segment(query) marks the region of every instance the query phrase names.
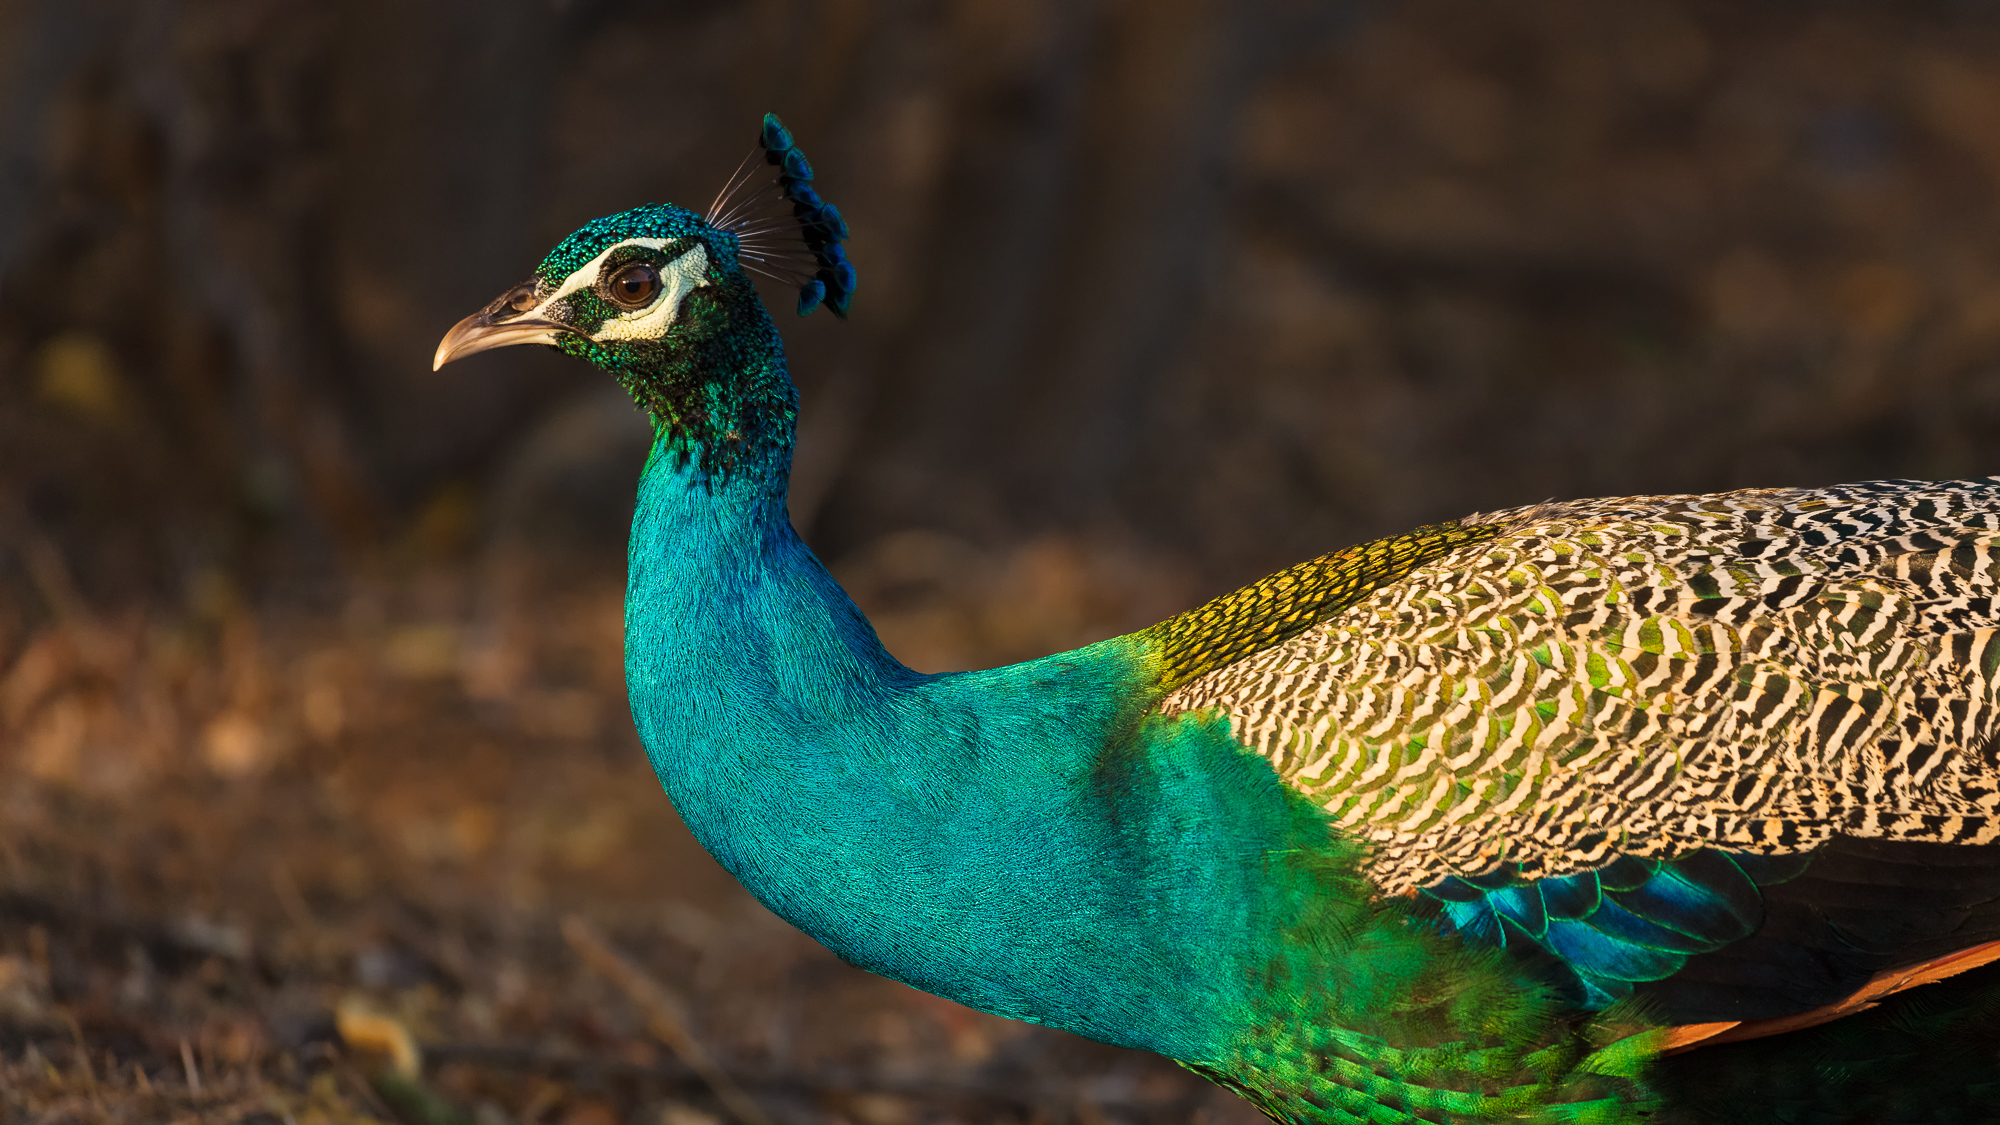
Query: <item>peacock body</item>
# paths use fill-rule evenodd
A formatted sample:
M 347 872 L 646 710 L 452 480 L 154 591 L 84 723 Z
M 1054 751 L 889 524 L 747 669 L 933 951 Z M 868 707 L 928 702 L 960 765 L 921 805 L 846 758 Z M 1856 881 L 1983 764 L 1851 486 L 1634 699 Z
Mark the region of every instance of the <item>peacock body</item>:
M 1307 562 L 1141 632 L 1006 668 L 928 676 L 902 666 L 790 527 L 785 504 L 796 404 L 777 333 L 745 271 L 781 258 L 740 219 L 654 204 L 589 224 L 564 241 L 529 279 L 446 336 L 437 363 L 505 343 L 547 343 L 612 372 L 657 421 L 630 540 L 626 662 L 634 718 L 663 786 L 701 843 L 760 900 L 854 964 L 984 1010 L 1170 1056 L 1288 1122 L 2000 1120 L 2000 964 L 2000 877 L 2000 756 L 1993 747 L 2000 570 L 2000 479 L 1545 504 L 1437 525 Z M 810 168 L 773 117 L 762 145 L 809 255 L 799 306 L 845 312 L 855 288 L 842 219 L 812 192 Z

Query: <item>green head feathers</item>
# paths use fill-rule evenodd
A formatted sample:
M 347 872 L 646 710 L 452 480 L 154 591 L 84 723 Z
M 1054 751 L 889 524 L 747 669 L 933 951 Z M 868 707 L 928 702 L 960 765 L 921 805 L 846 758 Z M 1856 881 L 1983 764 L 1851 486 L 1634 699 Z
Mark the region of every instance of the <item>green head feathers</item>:
M 752 272 L 797 283 L 801 316 L 823 303 L 843 317 L 855 289 L 855 273 L 841 246 L 848 230 L 838 211 L 815 195 L 810 166 L 776 118 L 767 114 L 759 140 L 764 163 L 776 167 L 776 176 L 746 193 L 758 180 L 739 169 L 705 216 L 671 204 L 652 204 L 589 222 L 558 245 L 526 280 L 453 328 L 439 345 L 434 366 L 490 348 L 527 343 L 547 344 L 612 373 L 682 446 L 710 466 L 728 465 L 748 451 L 790 443 L 796 402 L 776 332 L 750 278 Z M 773 195 L 790 209 L 789 217 L 772 216 L 765 207 Z

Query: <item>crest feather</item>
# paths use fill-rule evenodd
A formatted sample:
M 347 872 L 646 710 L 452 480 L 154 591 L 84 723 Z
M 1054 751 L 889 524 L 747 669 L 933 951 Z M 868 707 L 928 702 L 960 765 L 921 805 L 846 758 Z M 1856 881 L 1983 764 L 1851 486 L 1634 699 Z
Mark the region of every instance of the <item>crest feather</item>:
M 823 304 L 838 317 L 844 318 L 858 279 L 842 245 L 849 236 L 849 227 L 837 208 L 819 197 L 813 185 L 814 174 L 810 163 L 775 114 L 765 114 L 758 141 L 764 164 L 775 167 L 776 178 L 741 202 L 731 203 L 750 178 L 741 167 L 705 217 L 711 225 L 737 235 L 751 269 L 797 283 L 798 312 L 802 317 Z M 773 186 L 779 199 L 789 207 L 790 219 L 779 219 L 751 204 Z M 796 254 L 796 246 L 774 246 L 760 240 L 793 232 L 802 240 L 809 261 Z

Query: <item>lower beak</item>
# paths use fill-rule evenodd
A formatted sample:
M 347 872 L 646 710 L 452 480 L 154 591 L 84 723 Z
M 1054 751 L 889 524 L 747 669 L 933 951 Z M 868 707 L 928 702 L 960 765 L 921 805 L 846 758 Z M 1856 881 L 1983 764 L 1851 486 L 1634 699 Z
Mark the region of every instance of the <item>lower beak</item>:
M 490 311 L 483 311 L 459 321 L 442 339 L 435 352 L 433 370 L 439 369 L 448 362 L 484 351 L 507 346 L 536 343 L 553 345 L 567 329 L 553 322 L 541 320 L 495 320 Z

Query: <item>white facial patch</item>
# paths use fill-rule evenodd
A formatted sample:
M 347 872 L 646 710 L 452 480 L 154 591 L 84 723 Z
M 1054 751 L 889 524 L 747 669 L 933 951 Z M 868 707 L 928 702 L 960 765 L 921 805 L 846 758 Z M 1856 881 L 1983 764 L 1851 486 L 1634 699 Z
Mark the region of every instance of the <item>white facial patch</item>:
M 598 339 L 659 338 L 671 324 L 684 297 L 704 281 L 708 260 L 705 246 L 697 241 L 692 248 L 665 266 L 660 276 L 663 291 L 648 308 L 608 319 L 595 334 Z
M 679 306 L 690 291 L 703 284 L 708 263 L 706 247 L 697 240 L 690 249 L 664 267 L 660 273 L 662 293 L 647 308 L 613 316 L 604 322 L 594 334 L 597 339 L 655 338 L 664 334 L 675 318 Z M 659 251 L 678 239 L 640 239 L 626 240 L 606 248 L 588 263 L 565 278 L 561 286 L 526 315 L 545 318 L 548 307 L 579 290 L 594 286 L 598 281 L 605 262 L 615 252 L 631 246 Z

